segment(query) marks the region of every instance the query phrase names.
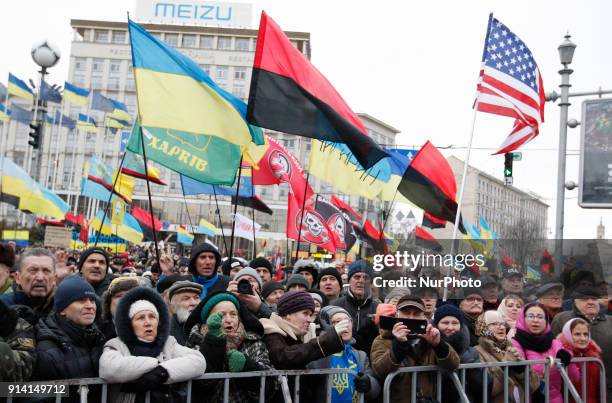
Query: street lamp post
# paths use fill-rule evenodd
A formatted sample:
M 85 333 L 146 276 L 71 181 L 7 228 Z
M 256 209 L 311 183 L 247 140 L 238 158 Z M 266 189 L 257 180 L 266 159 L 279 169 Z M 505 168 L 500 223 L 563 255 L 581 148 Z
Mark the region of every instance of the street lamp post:
M 569 77 L 574 71 L 567 67 L 571 64 L 576 46 L 570 39 L 572 37 L 567 33 L 564 41 L 558 48 L 561 63 L 564 67 L 558 72 L 561 76 L 561 83 L 559 86 L 561 90 L 560 107 L 560 125 L 559 138 L 558 161 L 557 191 L 556 210 L 555 251 L 555 272 L 560 275 L 562 269 L 563 249 L 564 209 L 564 194 L 566 162 L 566 151 L 569 101 Z

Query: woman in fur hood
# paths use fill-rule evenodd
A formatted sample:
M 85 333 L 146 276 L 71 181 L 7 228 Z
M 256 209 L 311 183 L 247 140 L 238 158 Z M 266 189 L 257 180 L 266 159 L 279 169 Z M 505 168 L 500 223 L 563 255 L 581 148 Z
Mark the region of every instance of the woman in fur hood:
M 180 345 L 173 336 L 169 336 L 170 321 L 167 307 L 160 295 L 152 289 L 141 287 L 136 287 L 127 292 L 119 302 L 114 318 L 118 337 L 110 340 L 105 344 L 103 353 L 100 359 L 100 377 L 109 383 L 125 383 L 110 388 L 110 401 L 131 403 L 143 401 L 147 391 L 151 391 L 151 401 L 160 402 L 172 402 L 182 400 L 184 385 L 171 385 L 201 376 L 206 371 L 206 362 L 203 356 L 198 352 Z

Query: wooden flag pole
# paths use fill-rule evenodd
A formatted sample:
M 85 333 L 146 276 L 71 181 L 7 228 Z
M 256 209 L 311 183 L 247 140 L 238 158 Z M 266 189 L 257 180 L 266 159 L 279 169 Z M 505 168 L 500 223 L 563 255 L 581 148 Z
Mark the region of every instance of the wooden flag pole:
M 212 185 L 215 200 L 216 206 L 216 211 L 219 221 L 219 225 L 221 229 L 221 233 L 225 250 L 226 254 L 227 254 L 229 250 L 228 251 L 227 244 L 225 234 L 219 207 L 218 200 L 216 193 L 216 190 L 215 185 Z
M 457 241 L 456 243 L 461 210 L 468 167 L 474 134 L 474 132 L 478 106 L 478 99 L 472 108 L 474 109 L 468 146 L 464 164 L 461 184 L 457 204 L 457 210 L 454 224 L 450 255 L 454 257 Z M 448 297 L 448 288 L 445 286 L 443 296 L 443 301 L 446 301 Z M 453 267 L 449 266 L 447 272 L 447 277 L 450 276 Z
M 140 139 L 142 147 L 143 156 L 144 162 L 144 169 L 147 186 L 148 197 L 149 203 L 149 208 L 151 216 L 151 224 L 153 231 L 153 236 L 155 245 L 155 249 L 157 261 L 158 265 L 160 262 L 160 254 L 158 245 L 157 240 L 157 230 L 155 229 L 154 216 L 151 193 L 150 184 L 148 173 L 148 161 L 146 151 L 146 145 L 145 145 L 143 132 L 141 126 L 139 126 Z M 119 177 L 119 175 L 116 176 Z
M 300 224 L 298 230 L 298 236 L 296 252 L 294 263 L 298 260 L 300 244 L 301 243 L 302 223 L 303 225 L 304 210 L 305 208 L 307 191 L 309 183 L 309 171 L 307 171 L 306 174 L 306 179 L 304 193 L 303 198 L 303 202 L 300 217 Z
M 230 248 L 228 258 L 231 259 L 233 254 L 234 241 L 235 229 L 235 224 L 237 211 L 239 192 L 242 173 L 242 165 L 243 157 L 241 156 L 239 167 L 237 183 L 236 194 L 234 206 L 234 210 L 232 224 L 232 230 L 230 244 Z
M 112 188 L 109 193 L 109 198 L 105 207 L 102 219 L 95 238 L 94 247 L 96 247 L 98 242 L 101 231 L 105 220 L 108 215 L 108 212 L 111 206 L 111 202 L 116 184 L 119 177 L 119 173 L 113 181 Z M 121 172 L 127 151 L 127 149 L 125 150 L 118 169 L 118 172 Z
M 253 205 L 252 208 L 252 216 L 253 238 L 253 256 L 252 254 L 253 260 L 256 256 L 256 240 L 255 219 L 255 192 L 253 184 L 251 180 L 251 185 L 252 193 L 251 191 Z M 253 178 L 253 166 L 251 166 L 251 178 Z

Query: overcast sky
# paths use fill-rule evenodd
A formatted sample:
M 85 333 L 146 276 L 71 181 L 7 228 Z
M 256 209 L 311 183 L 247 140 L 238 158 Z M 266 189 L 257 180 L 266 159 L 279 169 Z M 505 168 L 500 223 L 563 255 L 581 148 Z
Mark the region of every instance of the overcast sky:
M 398 145 L 419 146 L 428 140 L 438 147 L 454 146 L 461 148 L 443 152 L 464 159 L 473 114 L 471 109 L 482 52 L 488 16 L 490 11 L 524 41 L 531 50 L 540 68 L 546 91 L 558 90 L 560 66 L 557 49 L 568 29 L 578 47 L 571 67 L 577 71 L 571 76 L 572 90 L 612 89 L 612 25 L 608 22 L 612 11 L 612 2 L 606 1 L 433 1 L 298 1 L 254 0 L 252 27 L 257 28 L 262 8 L 286 30 L 311 32 L 312 42 L 312 62 L 326 75 L 356 112 L 366 112 L 401 130 Z M 69 21 L 73 18 L 125 21 L 126 11 L 135 12 L 135 0 L 76 1 L 70 0 L 50 2 L 21 0 L 4 2 L 0 33 L 3 55 L 0 65 L 0 77 L 6 77 L 9 71 L 25 79 L 36 77 L 36 67 L 30 57 L 31 44 L 38 39 L 47 38 L 59 45 L 64 56 L 60 64 L 51 70 L 50 82 L 62 84 L 67 76 L 72 33 Z M 537 138 L 523 147 L 523 160 L 514 164 L 514 183 L 518 188 L 535 191 L 550 205 L 548 223 L 551 237 L 554 232 L 559 116 L 558 105 L 547 103 L 544 125 Z M 503 156 L 491 156 L 491 149 L 496 149 L 511 129 L 512 119 L 479 113 L 476 120 L 474 147 L 490 149 L 472 151 L 471 164 L 501 179 L 503 168 Z M 565 238 L 593 238 L 601 216 L 609 236 L 612 230 L 612 216 L 608 210 L 584 210 L 577 206 L 577 190 L 566 192 Z M 569 129 L 567 179 L 578 181 L 579 129 Z M 580 120 L 580 104 L 584 98 L 574 98 L 569 116 Z

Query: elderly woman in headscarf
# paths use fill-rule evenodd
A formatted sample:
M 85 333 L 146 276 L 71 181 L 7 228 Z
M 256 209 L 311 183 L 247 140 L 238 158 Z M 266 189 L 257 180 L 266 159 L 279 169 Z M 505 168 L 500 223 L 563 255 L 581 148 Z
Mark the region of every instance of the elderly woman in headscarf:
M 185 331 L 190 332 L 187 344 L 200 351 L 207 361 L 209 373 L 222 372 L 243 372 L 273 370 L 266 346 L 262 340 L 263 332 L 263 326 L 254 314 L 231 293 L 225 292 L 217 292 L 209 295 L 199 303 L 185 323 Z M 229 402 L 238 403 L 257 402 L 259 397 L 260 377 L 231 379 L 229 386 Z M 223 402 L 224 382 L 215 380 L 203 380 L 195 383 L 194 388 L 195 400 L 203 399 L 207 402 Z M 272 377 L 267 377 L 265 390 L 267 399 L 271 398 L 277 390 L 277 381 Z
M 521 309 L 524 304 L 523 300 L 519 296 L 512 294 L 510 294 L 501 301 L 499 306 L 497 310 L 501 315 L 507 326 L 507 339 L 510 340 L 513 338 L 516 332 L 516 322 L 521 311 Z
M 520 361 L 523 359 L 520 353 L 507 338 L 505 322 L 499 312 L 491 310 L 485 312 L 479 316 L 476 322 L 476 333 L 478 337 L 478 344 L 476 348 L 480 356 L 480 361 L 484 363 L 510 361 Z M 524 386 L 524 366 L 510 366 L 509 371 L 508 393 L 512 402 L 524 402 L 525 393 Z M 504 372 L 503 367 L 493 367 L 488 369 L 489 373 L 489 377 L 493 379 L 493 384 L 491 392 L 489 396 L 489 401 L 494 402 L 504 402 Z M 539 380 L 534 372 L 530 368 L 529 373 L 530 378 L 529 383 L 530 387 L 529 394 L 536 390 L 539 385 Z
M 366 399 L 375 399 L 380 392 L 380 384 L 372 370 L 366 353 L 353 347 L 355 340 L 352 336 L 352 327 L 349 326 L 347 330 L 340 334 L 344 347 L 343 351 L 339 352 L 309 363 L 306 368 L 311 369 L 347 368 L 352 370 L 358 374 L 340 374 L 330 375 L 330 386 L 332 390 L 331 403 L 352 402 L 356 400 L 359 393 L 363 393 Z M 330 330 L 338 323 L 343 320 L 353 321 L 348 312 L 343 308 L 335 306 L 326 306 L 321 309 L 319 317 L 322 331 Z M 308 389 L 313 393 L 307 400 L 311 401 L 325 401 L 327 380 L 320 377 L 307 377 L 304 379 L 312 383 L 313 387 Z
M 118 337 L 110 340 L 105 344 L 99 366 L 100 377 L 109 383 L 127 383 L 111 387 L 109 401 L 116 402 L 143 402 L 147 391 L 151 391 L 151 401 L 160 402 L 170 402 L 181 400 L 184 395 L 184 385 L 173 385 L 202 375 L 206 369 L 206 362 L 203 356 L 198 352 L 180 345 L 173 336 L 169 336 L 170 321 L 166 304 L 158 293 L 148 288 L 138 287 L 130 290 L 120 299 L 114 318 Z

